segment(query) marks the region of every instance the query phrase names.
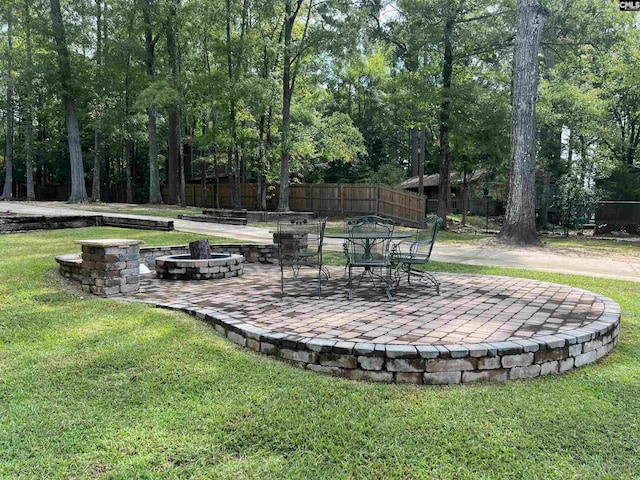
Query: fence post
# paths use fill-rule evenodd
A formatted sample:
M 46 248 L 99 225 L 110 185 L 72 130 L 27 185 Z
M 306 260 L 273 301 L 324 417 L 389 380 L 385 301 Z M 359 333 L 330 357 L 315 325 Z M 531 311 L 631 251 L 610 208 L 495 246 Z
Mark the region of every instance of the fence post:
M 345 212 L 344 209 L 344 193 L 343 184 L 340 184 L 339 187 L 340 210 L 342 216 Z
M 376 196 L 375 201 L 376 199 L 375 210 L 375 214 L 378 215 L 379 215 L 380 211 L 380 186 L 378 183 L 376 186 Z

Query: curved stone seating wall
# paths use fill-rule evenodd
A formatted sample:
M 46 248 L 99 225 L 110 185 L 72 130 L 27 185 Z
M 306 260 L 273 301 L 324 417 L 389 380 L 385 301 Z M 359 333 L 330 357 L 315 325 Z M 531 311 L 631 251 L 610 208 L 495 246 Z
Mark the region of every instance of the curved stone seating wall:
M 210 244 L 210 248 L 211 252 L 220 253 L 229 253 L 242 255 L 247 263 L 277 263 L 277 248 L 272 244 L 248 244 L 227 243 L 223 244 Z M 140 262 L 144 264 L 151 269 L 155 268 L 156 258 L 164 256 L 190 254 L 188 245 L 180 245 L 178 246 L 140 247 Z M 82 261 L 80 253 L 74 253 L 56 256 L 55 259 L 59 266 L 59 271 L 61 275 L 72 280 L 81 281 L 83 276 L 82 271 Z
M 59 266 L 59 271 L 62 276 L 66 278 L 80 282 L 83 278 L 82 263 L 81 253 L 74 253 L 70 254 L 59 255 L 54 258 Z
M 502 381 L 531 378 L 552 374 L 560 374 L 594 362 L 610 352 L 617 343 L 620 331 L 620 307 L 614 302 L 607 299 L 605 314 L 590 326 L 576 331 L 525 340 L 474 344 L 425 346 L 364 344 L 341 341 L 324 341 L 320 339 L 289 339 L 287 335 L 269 332 L 227 317 L 221 317 L 204 310 L 184 310 L 188 313 L 213 324 L 218 332 L 233 342 L 249 349 L 294 363 L 309 370 L 351 379 L 390 383 L 408 383 L 428 385 L 470 383 L 481 381 Z

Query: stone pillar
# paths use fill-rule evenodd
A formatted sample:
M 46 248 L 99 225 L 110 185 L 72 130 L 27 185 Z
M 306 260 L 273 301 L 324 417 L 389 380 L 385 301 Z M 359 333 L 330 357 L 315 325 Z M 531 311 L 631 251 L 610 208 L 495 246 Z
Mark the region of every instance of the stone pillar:
M 145 243 L 139 240 L 119 239 L 102 239 L 98 240 L 79 240 L 75 242 L 82 245 L 82 287 L 84 291 L 97 295 L 106 297 L 123 293 L 130 293 L 137 292 L 139 288 L 140 244 Z

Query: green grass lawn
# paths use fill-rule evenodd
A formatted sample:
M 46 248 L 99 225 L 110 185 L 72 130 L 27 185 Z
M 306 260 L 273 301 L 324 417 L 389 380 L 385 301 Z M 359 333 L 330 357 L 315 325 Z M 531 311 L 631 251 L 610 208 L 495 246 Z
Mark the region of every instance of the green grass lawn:
M 640 304 L 638 283 L 518 270 L 435 264 L 437 270 L 520 276 L 574 285 L 611 297 L 623 306 L 621 341 L 614 351 L 596 364 L 565 375 L 493 385 L 429 387 L 377 385 L 348 381 L 311 373 L 245 350 L 219 337 L 211 327 L 187 315 L 161 309 L 86 296 L 59 278 L 53 255 L 79 251 L 74 239 L 111 237 L 142 238 L 149 245 L 180 244 L 201 236 L 174 233 L 96 228 L 0 236 L 0 478 L 30 478 L 375 479 L 640 479 Z

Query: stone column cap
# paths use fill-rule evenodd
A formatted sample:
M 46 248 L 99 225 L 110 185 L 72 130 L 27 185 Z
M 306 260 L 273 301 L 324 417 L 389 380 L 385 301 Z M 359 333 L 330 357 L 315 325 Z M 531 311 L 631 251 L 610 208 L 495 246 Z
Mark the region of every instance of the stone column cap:
M 129 246 L 142 244 L 145 242 L 141 240 L 127 239 L 108 238 L 110 239 L 81 240 L 76 240 L 75 243 L 85 246 L 100 247 L 112 247 Z

